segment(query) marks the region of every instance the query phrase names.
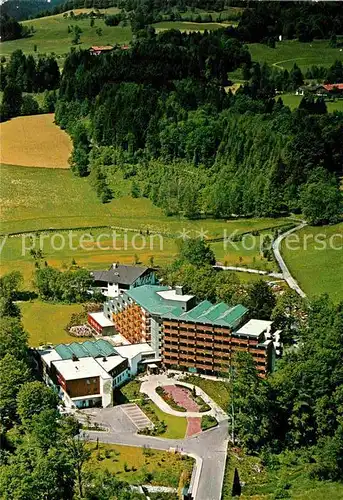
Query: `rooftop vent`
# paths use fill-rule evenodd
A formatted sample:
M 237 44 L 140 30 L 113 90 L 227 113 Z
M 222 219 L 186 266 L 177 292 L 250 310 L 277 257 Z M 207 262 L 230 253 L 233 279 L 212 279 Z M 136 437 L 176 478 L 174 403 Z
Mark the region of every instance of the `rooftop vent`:
M 73 353 L 72 356 L 72 361 L 77 362 L 75 361 L 79 361 L 78 357 Z
M 183 294 L 183 286 L 175 286 L 175 291 L 176 295 L 178 295 L 182 296 Z
M 103 357 L 102 361 L 105 362 L 107 361 L 107 358 L 105 357 Z

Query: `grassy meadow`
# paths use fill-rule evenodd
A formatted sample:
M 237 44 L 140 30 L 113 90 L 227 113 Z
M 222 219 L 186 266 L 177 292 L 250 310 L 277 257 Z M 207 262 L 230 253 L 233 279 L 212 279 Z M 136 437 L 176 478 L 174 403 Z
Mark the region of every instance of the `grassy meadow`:
M 8 163 L 15 165 L 40 167 L 47 168 L 69 168 L 68 159 L 72 150 L 72 142 L 70 136 L 64 131 L 55 125 L 54 120 L 54 114 L 40 114 L 42 115 L 25 116 L 17 117 L 3 123 L 0 126 L 1 147 L 0 152 L 0 163 Z
M 186 382 L 195 385 L 199 387 L 223 409 L 224 411 L 228 411 L 229 402 L 230 396 L 230 387 L 229 383 L 222 381 L 218 381 L 210 379 L 206 379 L 198 376 L 191 375 L 187 375 L 184 380 Z
M 35 30 L 32 36 L 26 38 L 4 42 L 0 44 L 0 55 L 8 56 L 15 50 L 20 49 L 26 54 L 36 54 L 53 53 L 57 55 L 62 56 L 68 53 L 72 47 L 85 49 L 93 45 L 121 44 L 129 42 L 132 38 L 132 34 L 130 26 L 122 27 L 120 26 L 112 27 L 105 24 L 103 19 L 95 19 L 94 26 L 90 27 L 90 19 L 73 19 L 59 14 L 57 15 L 24 21 L 23 25 L 28 27 L 32 26 Z M 78 25 L 82 30 L 80 42 L 77 46 L 72 44 L 72 34 L 68 33 L 68 25 Z M 90 9 L 76 9 L 73 13 L 79 13 L 92 10 Z M 108 13 L 114 13 L 120 10 L 114 9 L 108 9 Z M 101 28 L 102 34 L 100 35 L 96 33 L 97 28 Z M 36 44 L 38 50 L 34 50 Z
M 10 165 L 2 165 L 0 172 L 1 177 L 0 194 L 2 213 L 1 234 L 25 231 L 37 231 L 50 228 L 57 229 L 108 226 L 139 230 L 149 230 L 173 237 L 180 236 L 180 232 L 183 228 L 188 231 L 187 236 L 196 236 L 199 231 L 204 230 L 207 238 L 223 237 L 225 229 L 228 236 L 235 232 L 240 233 L 282 226 L 288 223 L 288 219 L 276 219 L 266 218 L 223 220 L 207 219 L 189 220 L 178 217 L 167 217 L 160 208 L 156 207 L 146 198 L 133 199 L 129 194 L 131 186 L 130 181 L 124 181 L 120 173 L 117 173 L 115 198 L 109 203 L 101 205 L 87 178 L 77 178 L 70 170 L 33 168 L 26 168 Z
M 343 51 L 339 48 L 333 48 L 329 46 L 329 40 L 315 40 L 310 43 L 305 43 L 294 40 L 286 40 L 281 42 L 276 43 L 276 48 L 271 48 L 263 44 L 249 44 L 248 46 L 253 60 L 261 63 L 265 62 L 273 66 L 283 69 L 291 70 L 295 62 L 304 72 L 313 65 L 329 67 L 337 60 L 343 61 Z
M 54 344 L 75 342 L 88 340 L 71 336 L 63 330 L 70 320 L 72 313 L 77 313 L 82 311 L 82 306 L 78 304 L 69 305 L 48 303 L 42 302 L 37 300 L 32 302 L 22 302 L 20 306 L 24 328 L 29 333 L 29 345 L 33 347 L 49 343 Z
M 224 265 L 230 265 L 242 267 L 248 267 L 270 272 L 278 270 L 278 266 L 274 260 L 269 261 L 264 258 L 261 252 L 261 248 L 264 238 L 268 236 L 272 239 L 273 237 L 273 231 L 262 232 L 256 236 L 249 234 L 245 235 L 242 241 L 215 242 L 211 245 L 219 262 Z
M 302 95 L 288 94 L 281 94 L 276 97 L 277 100 L 280 96 L 285 106 L 288 106 L 291 110 L 296 109 L 299 105 L 302 99 Z M 343 99 L 338 99 L 340 100 L 330 101 L 324 101 L 326 102 L 327 110 L 329 113 L 333 113 L 335 111 L 339 111 L 343 112 Z
M 235 25 L 235 23 L 220 23 L 216 22 L 206 23 L 199 23 L 187 21 L 162 21 L 158 23 L 156 23 L 152 26 L 158 31 L 156 32 L 169 30 L 174 29 L 180 30 L 182 32 L 191 32 L 195 31 L 198 32 L 211 31 L 226 27 L 230 25 Z
M 178 487 L 181 475 L 186 475 L 190 478 L 193 467 L 193 459 L 189 457 L 174 453 L 164 451 L 117 445 L 99 443 L 98 447 L 93 442 L 87 445 L 92 454 L 87 466 L 90 470 L 99 469 L 107 470 L 116 475 L 117 479 L 133 484 L 149 484 L 161 486 Z
M 337 302 L 343 299 L 343 223 L 331 226 L 319 227 L 305 227 L 297 233 L 299 237 L 299 244 L 293 241 L 294 235 L 284 240 L 282 247 L 282 253 L 291 272 L 298 281 L 300 285 L 308 296 L 311 297 L 324 293 L 328 293 L 332 299 Z

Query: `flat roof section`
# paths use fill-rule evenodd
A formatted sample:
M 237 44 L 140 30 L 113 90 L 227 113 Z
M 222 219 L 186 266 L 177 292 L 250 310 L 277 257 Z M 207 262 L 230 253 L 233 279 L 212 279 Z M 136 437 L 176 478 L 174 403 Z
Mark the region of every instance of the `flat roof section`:
M 123 346 L 119 346 L 115 348 L 118 354 L 125 358 L 132 359 L 139 354 L 155 354 L 155 352 L 148 343 L 141 343 L 139 344 L 132 344 Z
M 119 355 L 114 356 L 101 358 L 97 358 L 97 363 L 107 372 L 108 372 L 112 370 L 118 366 L 125 361 L 126 358 L 123 357 Z
M 192 295 L 181 294 L 177 294 L 175 289 L 171 290 L 160 291 L 156 293 L 163 298 L 165 300 L 177 301 L 182 302 L 187 302 L 195 297 Z
M 103 313 L 104 312 L 94 312 L 92 313 L 88 313 L 88 315 L 92 318 L 102 327 L 109 327 L 114 326 L 114 323 L 106 317 Z
M 96 377 L 100 377 L 104 379 L 110 378 L 110 376 L 95 359 L 89 357 L 87 358 L 82 358 L 76 361 L 70 359 L 57 361 L 53 362 L 54 366 L 63 377 L 67 381 L 72 380 L 89 378 Z
M 242 335 L 259 337 L 262 333 L 266 331 L 271 327 L 272 323 L 272 321 L 263 320 L 251 319 L 245 324 L 236 332 L 238 335 Z

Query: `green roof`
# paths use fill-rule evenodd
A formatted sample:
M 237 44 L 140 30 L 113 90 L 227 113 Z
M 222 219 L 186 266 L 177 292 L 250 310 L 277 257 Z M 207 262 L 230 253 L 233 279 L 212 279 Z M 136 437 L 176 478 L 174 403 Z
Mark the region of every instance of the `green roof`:
M 167 286 L 144 285 L 127 291 L 124 293 L 128 296 L 151 314 L 162 315 L 174 310 L 177 306 L 176 304 L 174 305 L 167 304 L 165 299 L 163 297 L 159 296 L 157 292 L 166 291 L 171 289 Z
M 217 304 L 213 304 L 207 300 L 203 301 L 193 308 L 186 312 L 178 304 L 172 305 L 156 292 L 169 290 L 170 288 L 166 286 L 145 285 L 126 291 L 126 295 L 150 313 L 161 316 L 167 319 L 177 319 L 181 321 L 186 321 L 226 327 L 233 329 L 239 326 L 243 317 L 247 314 L 248 310 L 242 305 L 230 306 L 222 302 Z
M 60 356 L 63 360 L 72 359 L 74 354 L 78 358 L 88 357 L 90 356 L 95 358 L 100 357 L 109 356 L 117 354 L 114 346 L 104 339 L 102 339 L 95 341 L 86 341 L 83 343 L 79 343 L 75 342 L 70 344 L 60 344 L 54 348 L 55 350 Z
M 169 319 L 176 319 L 180 321 L 208 324 L 226 327 L 235 328 L 240 324 L 243 317 L 247 314 L 248 309 L 242 305 L 230 306 L 222 302 L 214 305 L 208 301 L 204 301 L 189 311 L 178 315 L 176 309 L 164 315 L 164 318 Z

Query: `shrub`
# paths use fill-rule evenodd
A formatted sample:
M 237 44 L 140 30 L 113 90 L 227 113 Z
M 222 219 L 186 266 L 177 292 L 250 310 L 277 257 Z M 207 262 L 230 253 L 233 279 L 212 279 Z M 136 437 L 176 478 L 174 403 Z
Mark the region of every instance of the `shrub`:
M 214 417 L 210 415 L 206 415 L 202 417 L 201 424 L 201 428 L 203 431 L 211 428 L 216 426 L 218 423 L 215 417 Z

